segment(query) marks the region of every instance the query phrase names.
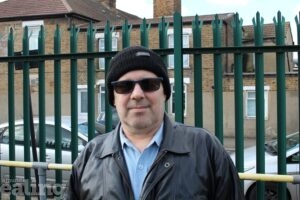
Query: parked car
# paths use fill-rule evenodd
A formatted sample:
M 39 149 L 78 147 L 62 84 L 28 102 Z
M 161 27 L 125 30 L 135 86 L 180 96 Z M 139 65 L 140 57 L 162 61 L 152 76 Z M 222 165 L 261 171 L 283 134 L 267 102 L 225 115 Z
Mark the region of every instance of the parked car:
M 71 128 L 70 117 L 62 117 L 61 123 L 62 149 L 62 164 L 71 164 Z M 55 122 L 53 117 L 47 117 L 45 121 L 46 158 L 46 162 L 51 163 L 55 163 Z M 16 120 L 15 123 L 15 160 L 18 161 L 24 161 L 24 129 L 23 120 Z M 9 160 L 9 123 L 5 123 L 0 125 L 0 160 Z M 78 134 L 78 150 L 81 151 L 87 143 L 88 139 L 87 135 L 79 131 Z M 37 154 L 39 157 L 39 119 L 34 117 L 33 121 L 37 147 Z M 46 179 L 47 177 L 47 186 L 55 184 L 55 170 L 47 170 Z M 9 167 L 2 167 L 0 168 L 2 184 L 6 180 L 10 180 L 9 173 Z M 24 180 L 24 168 L 16 168 L 16 180 Z M 67 185 L 66 184 L 69 178 L 70 172 L 68 171 L 63 171 L 62 173 L 63 185 Z M 35 177 L 34 171 L 32 169 L 31 174 L 32 187 L 35 187 L 34 183 L 36 182 Z M 30 148 L 31 156 L 31 160 L 33 160 L 32 157 L 32 148 Z
M 286 140 L 286 161 L 287 165 L 286 167 L 288 175 L 294 175 L 299 174 L 299 131 L 291 134 L 287 135 Z M 277 139 L 275 139 L 265 143 L 265 174 L 277 174 L 278 162 L 277 164 L 278 154 L 278 146 Z M 245 173 L 256 173 L 256 146 L 252 146 L 244 150 L 244 165 Z M 247 200 L 256 200 L 256 184 L 255 180 L 244 180 L 244 192 Z M 273 182 L 265 182 L 265 199 L 268 200 L 274 199 L 278 199 L 278 193 L 277 184 Z M 287 200 L 300 200 L 299 185 L 290 183 L 287 183 Z M 230 155 L 235 163 L 235 152 Z
M 116 127 L 120 120 L 117 112 L 115 108 L 113 108 L 112 111 L 112 128 L 114 129 Z M 105 112 L 103 112 L 99 114 L 96 121 L 101 124 L 105 125 Z
M 97 122 L 95 122 L 95 136 L 106 133 L 105 130 L 105 125 Z M 88 122 L 86 121 L 78 124 L 78 128 L 79 132 L 83 133 L 84 135 L 88 136 Z

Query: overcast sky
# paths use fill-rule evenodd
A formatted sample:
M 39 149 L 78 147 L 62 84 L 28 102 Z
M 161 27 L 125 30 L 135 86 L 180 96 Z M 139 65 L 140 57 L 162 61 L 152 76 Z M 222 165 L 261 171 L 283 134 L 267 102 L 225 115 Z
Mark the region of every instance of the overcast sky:
M 290 21 L 292 29 L 294 41 L 296 41 L 296 26 L 295 17 L 297 16 L 299 20 L 300 0 L 182 0 L 182 16 L 195 16 L 196 14 L 201 15 L 224 13 L 239 13 L 239 17 L 243 19 L 243 25 L 252 25 L 252 19 L 255 18 L 257 12 L 259 12 L 261 17 L 264 19 L 264 23 L 273 23 L 273 19 L 275 16 L 277 21 L 277 15 L 278 11 L 281 11 L 281 15 L 285 17 L 285 22 Z M 138 16 L 142 18 L 153 18 L 153 0 L 116 0 L 117 8 Z

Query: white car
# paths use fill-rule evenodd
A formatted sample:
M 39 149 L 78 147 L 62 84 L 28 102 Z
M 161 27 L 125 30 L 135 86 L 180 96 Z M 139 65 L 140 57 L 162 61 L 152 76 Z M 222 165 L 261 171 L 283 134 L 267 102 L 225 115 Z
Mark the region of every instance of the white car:
M 288 175 L 299 175 L 299 133 L 297 132 L 292 134 L 287 135 L 286 140 L 286 161 L 287 165 L 286 167 Z M 277 165 L 278 151 L 277 140 L 273 140 L 265 143 L 265 174 L 277 174 Z M 244 167 L 245 173 L 256 173 L 256 146 L 252 146 L 244 150 Z M 244 190 L 245 196 L 247 200 L 256 200 L 256 184 L 255 180 L 244 180 Z M 265 182 L 265 199 L 267 200 L 278 199 L 278 193 L 277 184 L 273 182 Z M 287 183 L 287 200 L 300 200 L 299 189 L 300 185 L 289 183 Z M 235 163 L 235 153 L 231 153 L 231 157 Z
M 62 146 L 62 164 L 71 164 L 71 128 L 70 117 L 64 117 L 63 115 L 61 122 Z M 55 122 L 53 117 L 46 117 L 45 123 L 46 157 L 46 162 L 51 163 L 55 163 Z M 15 123 L 15 161 L 24 161 L 24 131 L 23 120 L 16 120 Z M 5 123 L 0 125 L 0 160 L 9 160 L 9 123 Z M 8 182 L 15 180 L 10 180 L 9 173 L 9 167 L 0 167 L 2 185 Z M 87 135 L 86 135 L 78 131 L 78 151 L 82 150 L 86 144 L 88 140 Z M 39 119 L 34 117 L 34 126 L 37 148 L 37 154 L 39 158 Z M 47 177 L 47 184 L 51 185 L 55 184 L 55 170 L 47 170 L 46 179 Z M 16 168 L 16 182 L 20 182 L 24 181 L 24 168 Z M 69 178 L 70 172 L 68 171 L 63 171 L 62 173 L 63 185 L 67 185 L 66 184 Z M 34 170 L 31 170 L 31 177 L 32 185 L 34 188 L 34 183 L 36 182 Z M 30 148 L 30 152 L 31 162 L 33 159 L 32 152 L 32 148 Z

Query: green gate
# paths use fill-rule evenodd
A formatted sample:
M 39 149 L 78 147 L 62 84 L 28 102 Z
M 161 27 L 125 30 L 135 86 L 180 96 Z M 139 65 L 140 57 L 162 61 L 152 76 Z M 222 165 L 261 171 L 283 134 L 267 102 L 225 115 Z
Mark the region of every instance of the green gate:
M 300 24 L 296 16 L 298 45 L 285 45 L 285 33 L 286 23 L 279 11 L 276 20 L 274 17 L 275 35 L 275 45 L 264 45 L 263 20 L 258 12 L 253 20 L 254 38 L 254 45 L 244 47 L 242 21 L 236 13 L 229 23 L 233 34 L 228 36 L 232 41 L 231 45 L 224 44 L 224 21 L 217 16 L 210 22 L 213 44 L 207 47 L 202 44 L 206 37 L 202 32 L 205 22 L 197 15 L 190 25 L 192 32 L 192 47 L 184 48 L 182 36 L 185 24 L 180 14 L 175 13 L 171 22 L 162 17 L 157 27 L 158 48 L 154 49 L 168 63 L 169 55 L 174 54 L 174 69 L 170 72 L 174 81 L 174 119 L 179 122 L 184 122 L 185 97 L 183 80 L 186 69 L 183 68 L 183 55 L 188 55 L 193 58 L 193 71 L 190 76 L 194 95 L 193 103 L 194 107 L 194 125 L 200 127 L 206 126 L 204 121 L 207 115 L 204 111 L 204 83 L 205 77 L 203 71 L 206 67 L 205 56 L 212 56 L 214 115 L 210 120 L 214 121 L 214 131 L 219 140 L 224 144 L 224 110 L 225 104 L 223 95 L 225 86 L 224 80 L 229 79 L 224 70 L 224 58 L 228 60 L 228 55 L 233 58 L 232 83 L 234 94 L 234 124 L 236 156 L 236 166 L 239 172 L 244 172 L 244 140 L 245 132 L 244 118 L 245 114 L 244 95 L 243 87 L 245 79 L 243 68 L 244 54 L 254 54 L 255 70 L 251 79 L 255 84 L 256 133 L 257 159 L 257 173 L 265 173 L 265 159 L 264 155 L 265 133 L 265 115 L 264 90 L 266 74 L 264 70 L 264 53 L 276 53 L 276 71 L 275 76 L 277 96 L 276 102 L 277 116 L 278 147 L 279 151 L 278 160 L 278 174 L 286 174 L 285 136 L 287 131 L 286 118 L 288 114 L 286 110 L 286 78 L 292 76 L 298 82 L 297 91 L 298 93 L 300 78 L 298 73 L 287 76 L 285 68 L 287 52 L 297 52 L 299 57 Z M 36 160 L 46 162 L 45 120 L 46 114 L 46 97 L 48 92 L 46 88 L 47 69 L 53 66 L 53 111 L 55 118 L 55 144 L 62 144 L 61 125 L 62 107 L 67 105 L 62 104 L 62 89 L 65 84 L 62 80 L 62 67 L 66 65 L 65 61 L 69 61 L 70 97 L 70 109 L 72 136 L 71 145 L 73 162 L 78 154 L 78 99 L 77 90 L 79 71 L 78 60 L 86 60 L 86 67 L 88 102 L 87 109 L 88 117 L 88 141 L 94 137 L 95 129 L 95 100 L 97 96 L 95 88 L 95 60 L 99 58 L 105 58 L 105 74 L 110 60 L 117 51 L 112 51 L 112 33 L 118 30 L 108 21 L 103 29 L 105 41 L 105 52 L 95 51 L 95 38 L 96 30 L 92 24 L 88 25 L 85 32 L 86 40 L 80 42 L 86 44 L 86 52 L 78 52 L 78 37 L 82 30 L 74 25 L 70 26 L 69 33 L 70 49 L 69 53 L 61 53 L 62 38 L 60 28 L 57 24 L 53 39 L 53 54 L 45 54 L 45 29 L 41 26 L 38 42 L 38 51 L 37 55 L 31 55 L 29 49 L 29 37 L 28 28 L 25 26 L 22 44 L 22 55 L 15 55 L 14 49 L 15 43 L 14 30 L 10 29 L 7 44 L 7 56 L 0 57 L 0 62 L 7 65 L 0 71 L 7 75 L 7 91 L 1 91 L 1 95 L 8 95 L 7 105 L 0 104 L 1 110 L 8 108 L 9 138 L 9 160 L 16 160 L 16 154 L 22 152 L 15 152 L 15 133 L 14 124 L 16 119 L 15 112 L 15 95 L 17 91 L 16 83 L 22 84 L 24 133 L 24 161 Z M 32 133 L 33 126 L 32 119 L 31 89 L 29 76 L 32 70 L 30 66 L 32 62 L 37 62 L 38 86 L 39 146 L 39 155 L 33 155 L 29 146 L 33 145 Z M 145 18 L 140 25 L 140 39 L 139 44 L 149 47 L 152 45 L 150 39 L 152 26 Z M 131 33 L 133 28 L 126 20 L 121 27 L 122 39 L 122 49 L 131 45 Z M 111 109 L 106 99 L 105 105 L 106 131 L 112 130 Z M 174 30 L 174 48 L 169 48 L 167 31 L 171 26 Z M 22 82 L 16 81 L 15 63 L 22 63 Z M 55 145 L 55 163 L 62 163 L 61 145 Z M 286 183 L 279 183 L 279 194 L 281 200 L 286 198 Z M 259 199 L 264 199 L 264 182 L 258 181 L 258 189 Z M 62 184 L 62 171 L 56 170 L 56 180 L 57 184 Z M 10 179 L 16 179 L 16 167 L 10 167 Z M 29 180 L 32 175 L 30 169 L 24 168 L 25 180 Z M 31 195 L 25 195 L 26 199 L 30 199 Z M 300 104 L 296 105 L 299 114 Z M 11 195 L 11 199 L 16 199 L 16 196 Z

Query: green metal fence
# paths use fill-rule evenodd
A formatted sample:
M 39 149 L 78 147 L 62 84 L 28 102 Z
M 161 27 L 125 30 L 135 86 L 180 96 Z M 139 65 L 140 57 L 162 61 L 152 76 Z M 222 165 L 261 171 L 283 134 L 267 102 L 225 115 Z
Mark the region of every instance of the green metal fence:
M 286 146 L 285 142 L 286 130 L 286 114 L 285 52 L 297 52 L 299 57 L 300 26 L 298 17 L 296 17 L 298 45 L 285 45 L 284 41 L 285 35 L 285 21 L 279 12 L 274 22 L 276 29 L 276 46 L 263 46 L 263 21 L 258 12 L 253 20 L 254 34 L 254 46 L 243 46 L 242 37 L 242 21 L 237 13 L 231 23 L 233 31 L 233 46 L 223 46 L 222 41 L 222 23 L 217 14 L 211 24 L 213 35 L 213 47 L 203 47 L 201 34 L 203 23 L 196 15 L 192 23 L 193 47 L 189 48 L 182 48 L 182 15 L 174 13 L 173 23 L 174 33 L 174 48 L 168 48 L 167 31 L 170 24 L 162 17 L 158 27 L 159 41 L 159 49 L 153 49 L 161 55 L 167 63 L 169 53 L 174 55 L 175 104 L 176 102 L 175 121 L 184 122 L 183 70 L 183 54 L 193 55 L 194 70 L 193 75 L 194 83 L 194 105 L 195 109 L 194 122 L 196 126 L 202 127 L 205 116 L 203 112 L 203 56 L 207 54 L 213 55 L 214 87 L 214 109 L 215 133 L 222 143 L 224 139 L 223 110 L 224 106 L 223 97 L 223 82 L 224 76 L 222 60 L 222 54 L 232 54 L 234 58 L 234 92 L 235 126 L 236 166 L 239 172 L 244 172 L 244 115 L 243 92 L 243 66 L 242 57 L 243 53 L 255 53 L 255 59 L 256 119 L 257 173 L 265 173 L 264 145 L 265 141 L 264 96 L 264 53 L 272 52 L 276 54 L 277 107 L 278 145 L 279 149 L 278 162 L 278 174 L 287 174 L 285 152 Z M 36 160 L 46 162 L 45 126 L 46 106 L 45 65 L 46 61 L 53 61 L 54 88 L 55 144 L 61 144 L 61 115 L 62 101 L 61 90 L 63 83 L 61 79 L 61 67 L 64 60 L 70 61 L 70 101 L 72 124 L 71 123 L 72 134 L 71 149 L 73 162 L 78 154 L 78 143 L 77 139 L 78 129 L 78 98 L 77 94 L 78 74 L 78 59 L 85 59 L 87 64 L 86 71 L 87 75 L 88 99 L 88 141 L 94 137 L 95 127 L 95 58 L 105 58 L 105 73 L 109 62 L 116 52 L 112 51 L 112 33 L 114 29 L 108 20 L 103 30 L 105 37 L 105 52 L 99 52 L 95 50 L 95 30 L 92 23 L 87 27 L 86 36 L 86 52 L 77 52 L 79 29 L 74 25 L 69 28 L 70 53 L 61 53 L 61 42 L 62 38 L 59 24 L 56 28 L 53 40 L 54 47 L 53 54 L 45 54 L 45 31 L 42 25 L 39 35 L 38 46 L 38 55 L 29 55 L 29 41 L 28 28 L 25 26 L 22 44 L 22 56 L 14 56 L 15 39 L 13 29 L 10 29 L 7 44 L 8 49 L 6 57 L 0 57 L 0 63 L 7 63 L 8 85 L 8 93 L 0 95 L 8 95 L 9 149 L 9 160 L 16 160 L 15 154 L 20 152 L 15 152 L 15 133 L 14 124 L 16 119 L 14 106 L 16 89 L 15 82 L 15 62 L 23 62 L 23 87 L 24 145 L 24 161 Z M 33 128 L 29 78 L 31 61 L 38 62 L 38 74 L 39 80 L 38 87 L 39 133 L 39 155 L 32 154 L 30 147 L 34 138 Z M 140 26 L 140 45 L 149 46 L 150 24 L 144 19 Z M 130 36 L 132 27 L 126 20 L 122 26 L 122 49 L 131 45 Z M 105 105 L 106 123 L 107 131 L 111 130 L 112 124 L 111 118 L 112 112 L 106 99 Z M 62 163 L 61 145 L 55 145 L 55 163 Z M 286 199 L 286 183 L 279 183 L 279 199 Z M 264 199 L 264 182 L 258 180 L 258 199 Z M 56 170 L 56 180 L 57 184 L 62 184 L 62 171 Z M 10 167 L 10 179 L 16 179 L 16 167 Z M 32 175 L 30 169 L 24 168 L 25 180 L 29 180 Z M 24 199 L 31 199 L 30 195 L 26 195 Z M 11 195 L 10 199 L 16 199 L 15 195 Z M 0 104 L 2 110 L 6 105 Z M 298 74 L 298 85 L 300 79 Z

